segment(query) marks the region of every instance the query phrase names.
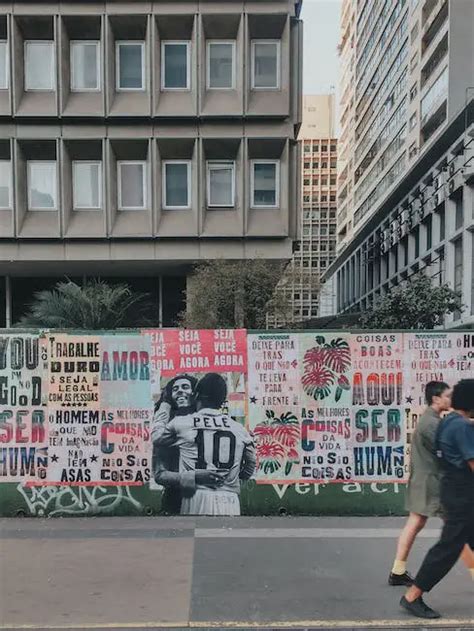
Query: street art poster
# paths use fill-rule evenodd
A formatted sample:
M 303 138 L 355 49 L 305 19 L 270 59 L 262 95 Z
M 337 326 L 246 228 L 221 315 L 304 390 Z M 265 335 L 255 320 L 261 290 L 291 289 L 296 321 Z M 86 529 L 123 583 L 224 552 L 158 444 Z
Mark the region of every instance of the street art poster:
M 139 335 L 71 335 L 60 334 L 48 336 L 49 424 L 48 474 L 47 481 L 51 484 L 79 484 L 96 485 L 118 484 L 133 485 L 148 482 L 150 476 L 149 455 L 149 427 L 151 418 L 150 357 L 148 340 Z
M 405 459 L 405 419 L 403 334 L 366 333 L 351 336 L 352 376 L 352 406 L 351 415 L 352 421 L 354 470 L 353 479 L 357 481 L 402 481 L 406 476 Z
M 43 479 L 46 475 L 47 459 L 46 455 L 47 441 L 46 413 L 47 391 L 44 379 L 45 350 L 42 339 L 37 335 L 19 333 L 0 335 L 0 482 L 20 481 L 24 483 Z
M 349 336 L 345 335 L 302 333 L 282 334 L 257 334 L 249 336 L 249 425 L 255 436 L 258 459 L 257 482 L 309 482 L 342 481 L 352 478 L 352 464 L 350 415 L 351 363 Z
M 406 446 L 407 466 L 409 461 L 412 436 L 421 415 L 426 407 L 424 390 L 429 381 L 442 381 L 452 386 L 461 379 L 472 376 L 474 372 L 474 352 L 470 349 L 474 347 L 474 337 L 472 334 L 439 332 L 421 332 L 404 334 L 404 343 L 406 360 L 404 364 L 405 373 L 405 392 L 407 433 L 406 434 Z
M 240 481 L 252 478 L 263 484 L 389 483 L 407 481 L 411 436 L 425 407 L 424 388 L 430 380 L 446 381 L 449 385 L 474 375 L 474 334 L 440 331 L 403 333 L 269 332 L 247 334 L 245 330 L 192 330 L 164 329 L 115 334 L 0 333 L 0 481 L 30 486 L 146 486 L 163 489 L 163 504 L 168 512 L 202 514 L 238 514 Z M 73 497 L 63 487 L 61 497 Z
M 253 475 L 254 465 L 246 461 L 253 447 L 252 439 L 245 428 L 247 353 L 246 330 L 189 330 L 167 329 L 143 331 L 151 342 L 152 393 L 154 404 L 154 418 L 151 433 L 154 478 L 150 486 L 160 485 L 164 487 L 164 505 L 167 512 L 187 514 L 236 514 L 239 509 L 240 477 Z

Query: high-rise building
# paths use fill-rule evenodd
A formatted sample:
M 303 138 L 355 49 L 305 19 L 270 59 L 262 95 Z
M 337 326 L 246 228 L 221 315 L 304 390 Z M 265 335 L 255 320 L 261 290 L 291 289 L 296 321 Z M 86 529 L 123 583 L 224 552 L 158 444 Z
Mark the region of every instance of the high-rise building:
M 66 275 L 80 282 L 90 276 L 126 281 L 133 287 L 152 294 L 161 325 L 171 326 L 182 307 L 187 275 L 195 262 L 215 258 L 244 259 L 255 257 L 289 260 L 297 233 L 297 204 L 300 182 L 297 134 L 301 120 L 301 0 L 203 2 L 166 0 L 82 2 L 33 0 L 1 3 L 0 22 L 0 327 L 17 322 L 36 290 L 50 287 Z
M 339 239 L 338 257 L 324 276 L 334 300 L 327 300 L 337 312 L 360 311 L 370 308 L 376 298 L 421 270 L 435 282 L 447 282 L 462 295 L 466 308 L 462 314 L 456 314 L 446 323 L 458 326 L 474 323 L 474 297 L 472 251 L 474 133 L 473 129 L 474 89 L 474 3 L 470 0 L 361 0 L 356 4 L 346 0 L 355 12 L 355 134 L 349 159 L 354 185 L 352 202 L 347 208 L 347 223 L 352 222 L 352 234 L 346 239 L 341 221 L 338 227 Z M 339 198 L 345 184 L 339 177 Z
M 353 154 L 355 142 L 355 55 L 356 51 L 355 42 L 355 20 L 356 0 L 343 0 L 341 11 L 339 52 L 340 64 L 340 132 L 338 146 L 338 211 L 337 215 L 338 237 L 337 249 L 342 249 L 352 236 L 354 175 L 353 162 L 354 158 Z
M 290 307 L 287 314 L 268 315 L 269 326 L 283 326 L 289 323 L 301 322 L 317 316 L 319 307 L 319 278 L 335 257 L 336 248 L 337 178 L 337 140 L 335 136 L 335 96 L 331 94 L 303 96 L 303 120 L 299 136 L 301 147 L 302 171 L 302 189 L 300 228 L 300 241 L 295 244 L 295 251 L 287 273 L 278 291 L 283 292 Z

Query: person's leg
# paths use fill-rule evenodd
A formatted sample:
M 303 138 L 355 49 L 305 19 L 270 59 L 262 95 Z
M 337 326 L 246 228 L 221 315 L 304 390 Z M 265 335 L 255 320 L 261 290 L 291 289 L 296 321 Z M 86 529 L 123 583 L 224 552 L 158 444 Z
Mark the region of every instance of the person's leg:
M 469 527 L 467 520 L 448 519 L 444 524 L 440 540 L 429 550 L 415 579 L 413 584 L 402 598 L 399 604 L 414 616 L 427 619 L 439 618 L 440 614 L 426 605 L 422 597 L 425 592 L 429 592 L 450 570 L 456 562 L 468 538 L 467 528 Z
M 471 549 L 470 545 L 466 544 L 461 554 L 461 559 L 469 571 L 471 575 L 474 581 L 474 548 Z
M 445 523 L 442 531 L 440 540 L 429 550 L 415 578 L 414 585 L 410 587 L 406 595 L 406 599 L 411 602 L 420 596 L 425 592 L 429 592 L 450 571 L 457 561 L 468 538 L 468 525 L 466 521 L 448 519 Z
M 405 525 L 399 537 L 397 547 L 395 561 L 392 570 L 392 574 L 401 575 L 406 572 L 406 562 L 417 535 L 425 526 L 427 521 L 427 517 L 414 513 L 410 513 Z

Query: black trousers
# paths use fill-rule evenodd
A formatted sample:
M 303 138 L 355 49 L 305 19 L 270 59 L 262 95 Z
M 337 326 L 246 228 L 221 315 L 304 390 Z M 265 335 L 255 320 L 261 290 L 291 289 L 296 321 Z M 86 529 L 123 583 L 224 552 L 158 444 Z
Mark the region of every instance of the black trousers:
M 464 547 L 467 543 L 474 551 L 474 475 L 469 471 L 448 471 L 442 481 L 441 486 L 441 499 L 445 515 L 445 521 L 440 540 L 429 550 L 415 579 L 415 585 L 425 592 L 429 592 L 453 568 Z

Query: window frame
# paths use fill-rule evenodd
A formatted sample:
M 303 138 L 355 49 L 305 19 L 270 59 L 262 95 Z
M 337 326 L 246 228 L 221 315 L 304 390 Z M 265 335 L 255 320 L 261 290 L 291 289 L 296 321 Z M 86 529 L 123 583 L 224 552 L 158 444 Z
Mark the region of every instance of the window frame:
M 10 84 L 10 62 L 9 43 L 9 39 L 0 39 L 0 44 L 5 44 L 5 85 L 0 85 L 0 90 L 9 90 Z
M 58 212 L 58 163 L 57 159 L 55 160 L 27 160 L 27 191 L 28 211 L 37 212 L 35 211 L 44 212 Z M 49 164 L 54 165 L 55 169 L 55 185 L 54 189 L 55 193 L 54 206 L 52 207 L 32 207 L 31 200 L 31 167 L 37 164 Z
M 278 209 L 280 206 L 280 167 L 281 161 L 278 159 L 252 159 L 250 162 L 251 169 L 250 174 L 250 190 L 251 194 L 250 205 L 251 209 Z M 275 204 L 270 205 L 268 204 L 255 204 L 255 171 L 254 166 L 257 164 L 274 164 L 276 168 L 275 169 Z
M 13 185 L 12 160 L 1 159 L 0 164 L 9 164 L 8 183 L 8 205 L 4 206 L 0 205 L 0 210 L 12 210 L 13 206 Z
M 56 74 L 57 70 L 56 65 L 56 53 L 55 40 L 40 40 L 36 39 L 32 40 L 24 40 L 24 92 L 57 92 L 57 79 Z M 27 52 L 28 46 L 43 45 L 48 42 L 52 50 L 52 71 L 51 80 L 52 88 L 31 88 L 27 87 L 27 74 L 26 70 L 27 62 Z
M 281 39 L 252 39 L 251 44 L 251 90 L 276 91 L 281 91 Z M 255 85 L 255 63 L 256 59 L 255 52 L 256 45 L 261 43 L 268 44 L 272 43 L 277 45 L 277 85 L 272 87 L 260 87 Z
M 175 160 L 171 159 L 162 161 L 162 206 L 163 210 L 188 210 L 192 208 L 192 160 L 185 160 L 177 159 Z M 166 180 L 167 182 L 166 167 L 169 164 L 185 164 L 187 167 L 187 205 L 185 206 L 168 205 L 166 202 Z
M 101 40 L 70 40 L 70 91 L 74 93 L 91 92 L 99 92 L 102 90 L 101 63 Z M 96 50 L 96 62 L 97 84 L 97 88 L 82 88 L 74 87 L 75 79 L 75 75 L 72 49 L 82 44 L 83 45 L 88 45 L 95 44 Z
M 236 40 L 227 40 L 211 39 L 206 41 L 206 90 L 231 91 L 236 89 Z M 213 44 L 224 44 L 231 45 L 232 49 L 232 64 L 231 87 L 212 87 L 210 84 L 210 49 Z
M 72 184 L 73 192 L 72 201 L 73 211 L 98 211 L 102 210 L 102 203 L 103 205 L 102 196 L 102 161 L 98 160 L 73 160 L 72 163 Z M 93 206 L 77 206 L 75 202 L 76 189 L 75 166 L 76 164 L 91 165 L 99 165 L 99 205 L 95 207 Z
M 206 191 L 207 193 L 206 208 L 235 208 L 236 204 L 236 200 L 235 196 L 236 186 L 235 178 L 236 174 L 236 160 L 208 160 L 206 163 Z M 211 181 L 210 175 L 213 166 L 216 167 L 222 167 L 223 165 L 232 167 L 232 189 L 231 194 L 232 200 L 231 204 L 212 204 L 211 202 L 210 179 Z
M 145 49 L 146 42 L 142 40 L 115 40 L 115 75 L 116 73 L 115 88 L 116 92 L 146 92 L 146 72 Z M 141 48 L 141 79 L 142 77 L 141 87 L 137 88 L 134 87 L 130 88 L 125 88 L 120 86 L 120 56 L 119 51 L 121 46 L 133 46 L 139 45 Z
M 167 40 L 161 40 L 161 50 L 160 71 L 161 75 L 160 79 L 161 91 L 182 92 L 191 91 L 191 40 Z M 167 44 L 171 45 L 182 44 L 186 44 L 186 87 L 166 87 L 165 82 L 166 75 L 165 72 L 165 49 Z
M 117 207 L 119 211 L 140 211 L 147 210 L 147 160 L 117 160 Z M 124 207 L 122 201 L 122 179 L 121 174 L 122 166 L 131 165 L 136 165 L 139 164 L 143 166 L 142 190 L 143 194 L 143 206 L 128 206 Z

